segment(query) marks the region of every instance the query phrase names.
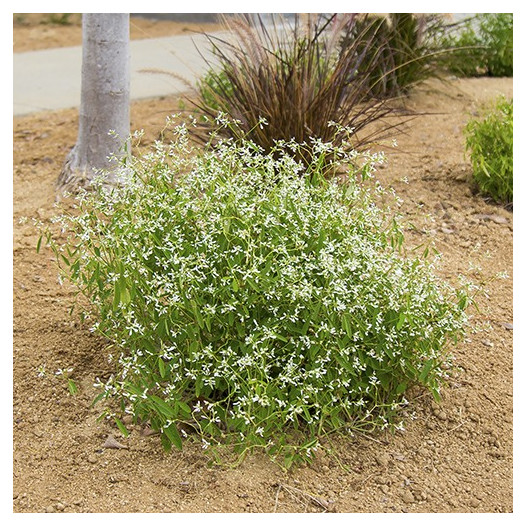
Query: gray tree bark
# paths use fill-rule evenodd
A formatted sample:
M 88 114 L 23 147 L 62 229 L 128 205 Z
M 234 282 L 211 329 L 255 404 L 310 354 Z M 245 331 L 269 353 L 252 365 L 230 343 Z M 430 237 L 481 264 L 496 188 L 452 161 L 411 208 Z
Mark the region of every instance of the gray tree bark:
M 115 171 L 119 159 L 126 155 L 125 147 L 130 134 L 130 66 L 129 33 L 129 14 L 83 14 L 82 26 L 83 40 L 81 90 L 78 137 L 75 145 L 68 155 L 57 182 L 57 193 L 74 192 L 81 187 L 88 187 L 96 172 L 102 169 L 105 173 L 108 184 L 114 184 L 116 178 Z

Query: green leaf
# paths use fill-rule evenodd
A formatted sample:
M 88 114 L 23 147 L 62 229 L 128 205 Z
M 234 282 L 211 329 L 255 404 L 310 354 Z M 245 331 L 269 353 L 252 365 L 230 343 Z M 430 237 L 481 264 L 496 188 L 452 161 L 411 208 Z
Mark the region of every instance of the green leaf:
M 402 382 L 398 384 L 395 390 L 395 392 L 397 395 L 402 394 L 406 391 L 407 387 L 407 382 Z
M 259 292 L 259 290 L 255 282 L 250 278 L 246 278 L 247 283 L 249 284 L 252 289 L 256 292 Z
M 166 377 L 166 369 L 164 361 L 162 358 L 159 358 L 158 361 L 158 366 L 161 377 L 164 378 Z
M 163 433 L 162 432 L 160 436 L 161 440 L 161 443 L 165 451 L 168 452 L 171 450 L 172 444 L 172 443 L 167 435 Z
M 350 318 L 350 316 L 346 314 L 343 314 L 342 319 L 343 326 L 347 334 L 350 338 L 353 336 L 353 329 L 352 324 Z
M 163 428 L 163 434 L 168 437 L 170 443 L 174 445 L 177 449 L 182 450 L 182 441 L 179 433 L 174 422 L 170 426 Z
M 127 305 L 131 302 L 131 298 L 129 290 L 124 286 L 123 287 L 121 295 L 120 302 L 123 305 Z
M 420 373 L 418 378 L 420 382 L 425 382 L 432 368 L 434 363 L 434 359 L 429 359 L 425 364 L 423 368 Z
M 115 417 L 114 420 L 118 428 L 125 437 L 127 437 L 129 436 L 129 432 L 126 427 L 123 423 L 119 418 Z
M 117 310 L 119 306 L 120 302 L 121 293 L 120 286 L 120 280 L 117 280 L 115 284 L 114 293 L 113 306 L 113 310 Z
M 191 411 L 190 407 L 186 403 L 182 401 L 177 401 L 179 408 L 182 412 L 185 417 L 187 417 L 191 415 Z
M 398 321 L 396 327 L 397 330 L 400 330 L 404 324 L 406 320 L 406 316 L 404 312 L 400 313 Z
M 150 395 L 149 398 L 154 404 L 158 411 L 168 418 L 175 418 L 177 415 L 177 410 L 159 397 L 155 395 Z
M 284 465 L 285 469 L 289 469 L 294 461 L 294 459 L 295 455 L 292 453 L 287 453 L 284 457 Z
M 277 333 L 274 332 L 272 333 L 275 338 L 285 343 L 288 343 L 289 340 L 285 337 Z
M 75 383 L 72 379 L 68 379 L 68 388 L 69 392 L 73 395 L 75 395 L 78 393 L 78 389 Z
M 101 399 L 105 397 L 105 392 L 102 392 L 98 394 L 92 402 L 91 405 L 91 407 L 95 406 Z
M 468 299 L 466 295 L 463 295 L 460 299 L 458 303 L 458 305 L 460 310 L 465 310 L 466 307 L 468 302 Z
M 192 309 L 198 324 L 201 329 L 205 328 L 204 327 L 204 321 L 199 308 L 194 299 L 191 302 Z

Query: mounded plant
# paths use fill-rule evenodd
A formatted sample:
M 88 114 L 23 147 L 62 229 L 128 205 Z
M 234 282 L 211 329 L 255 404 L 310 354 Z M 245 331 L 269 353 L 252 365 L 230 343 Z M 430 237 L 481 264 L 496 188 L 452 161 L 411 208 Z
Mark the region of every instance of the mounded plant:
M 473 170 L 473 179 L 480 192 L 489 196 L 497 202 L 505 204 L 512 204 L 513 200 L 513 101 L 501 96 L 491 107 L 487 108 L 481 118 L 472 118 L 467 124 L 464 131 L 466 143 L 466 149 L 470 157 Z
M 186 126 L 178 126 L 171 144 L 156 143 L 151 152 L 134 157 L 122 175 L 120 187 L 107 188 L 102 180 L 80 196 L 76 209 L 57 218 L 68 240 L 60 243 L 48 232 L 47 236 L 64 274 L 90 301 L 93 330 L 109 339 L 120 350 L 114 357 L 114 375 L 100 381 L 101 397 L 121 401 L 120 411 L 158 430 L 164 447 L 182 447 L 183 437 L 197 437 L 206 448 L 228 443 L 240 453 L 259 447 L 288 465 L 312 457 L 320 438 L 330 433 L 401 426 L 401 413 L 411 386 L 425 386 L 437 399 L 449 365 L 448 342 L 456 340 L 464 328 L 467 295 L 435 277 L 433 260 L 402 255 L 403 233 L 391 211 L 376 205 L 384 190 L 370 180 L 381 157 L 363 154 L 317 139 L 276 144 L 269 155 L 253 141 L 223 140 L 196 152 L 190 146 Z M 299 162 L 291 151 L 310 150 L 310 164 Z M 122 431 L 126 433 L 118 411 L 114 414 Z M 217 125 L 229 126 L 223 116 Z

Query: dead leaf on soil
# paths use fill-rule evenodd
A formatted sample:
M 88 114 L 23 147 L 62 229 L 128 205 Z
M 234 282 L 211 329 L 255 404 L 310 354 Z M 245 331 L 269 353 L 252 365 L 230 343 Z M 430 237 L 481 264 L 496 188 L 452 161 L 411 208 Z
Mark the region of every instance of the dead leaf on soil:
M 103 445 L 103 448 L 114 449 L 129 449 L 129 447 L 118 442 L 112 435 L 108 435 L 108 436 L 106 440 Z

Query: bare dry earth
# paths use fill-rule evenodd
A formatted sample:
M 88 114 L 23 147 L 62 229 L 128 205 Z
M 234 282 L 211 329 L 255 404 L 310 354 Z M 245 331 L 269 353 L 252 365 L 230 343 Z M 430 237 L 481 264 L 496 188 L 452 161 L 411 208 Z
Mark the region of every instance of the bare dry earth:
M 389 164 L 377 173 L 382 184 L 393 187 L 404 202 L 402 210 L 414 227 L 407 232 L 408 247 L 432 242 L 443 254 L 441 275 L 454 281 L 460 272 L 485 285 L 485 292 L 478 297 L 479 312 L 473 311 L 472 326 L 479 328 L 454 350 L 458 367 L 439 407 L 426 393 L 412 400 L 413 417 L 403 433 L 333 438 L 312 464 L 285 472 L 262 455 L 254 454 L 236 469 L 210 465 L 198 444 L 186 443 L 183 452 L 163 453 L 157 437 L 144 436 L 137 427 L 126 440 L 110 422 L 97 422 L 99 407 L 92 408 L 95 378 L 109 371 L 107 344 L 67 314 L 74 297 L 71 288 L 59 285 L 51 252 L 36 253 L 37 234 L 30 221 L 20 222 L 25 217 L 48 221 L 54 213 L 54 183 L 65 156 L 76 140 L 77 111 L 69 110 L 14 119 L 13 281 L 13 511 L 18 512 L 345 512 L 512 512 L 513 442 L 512 326 L 513 214 L 473 193 L 469 185 L 470 166 L 463 154 L 462 127 L 483 102 L 501 93 L 512 97 L 513 79 L 482 79 L 454 80 L 447 86 L 432 84 L 413 95 L 409 105 L 428 114 L 415 120 L 406 135 L 399 136 L 397 150 L 388 154 Z M 136 102 L 132 107 L 132 128 L 145 128 L 150 141 L 164 125 L 164 117 L 178 108 L 177 97 Z M 69 395 L 65 381 L 55 372 L 68 369 L 80 390 L 76 396 Z M 126 449 L 104 448 L 108 435 L 115 437 Z M 507 272 L 509 279 L 495 278 L 498 272 Z
M 49 23 L 49 14 L 27 13 L 14 14 L 14 31 L 13 52 L 33 51 L 43 49 L 72 46 L 80 46 L 82 42 L 81 17 L 79 14 L 72 14 L 69 19 L 69 23 L 64 25 Z M 130 39 L 135 40 L 149 38 L 156 38 L 177 35 L 184 33 L 205 31 L 210 32 L 218 30 L 221 26 L 215 23 L 175 22 L 168 20 L 155 20 L 139 17 L 130 17 Z

